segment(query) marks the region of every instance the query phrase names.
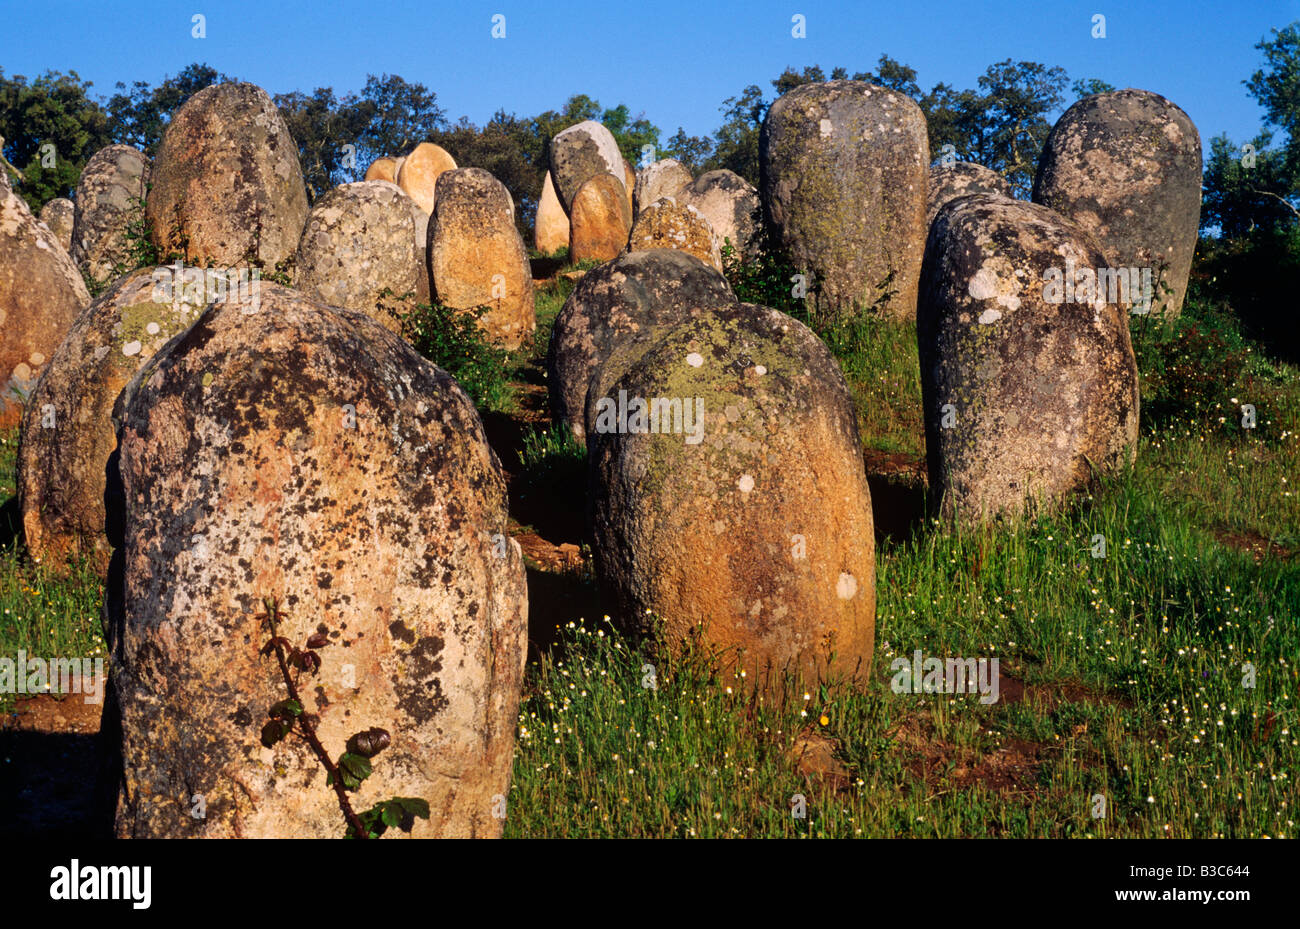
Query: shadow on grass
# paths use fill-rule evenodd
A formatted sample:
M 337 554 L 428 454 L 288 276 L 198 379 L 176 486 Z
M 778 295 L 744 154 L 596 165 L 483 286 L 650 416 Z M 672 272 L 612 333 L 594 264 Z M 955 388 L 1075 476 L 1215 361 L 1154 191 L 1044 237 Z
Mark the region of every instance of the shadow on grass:
M 99 734 L 52 733 L 0 729 L 0 836 L 6 838 L 51 840 L 70 839 L 103 839 L 112 837 L 112 814 L 105 806 L 100 777 L 102 757 Z

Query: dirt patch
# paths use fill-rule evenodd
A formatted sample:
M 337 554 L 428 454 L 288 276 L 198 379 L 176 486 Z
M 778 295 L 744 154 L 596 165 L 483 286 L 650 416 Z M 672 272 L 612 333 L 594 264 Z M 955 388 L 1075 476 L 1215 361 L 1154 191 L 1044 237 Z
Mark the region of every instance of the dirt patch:
M 102 704 L 87 704 L 81 695 L 55 697 L 43 696 L 20 700 L 0 721 L 0 823 L 0 836 L 59 839 L 107 837 L 110 825 L 104 816 L 98 789 L 100 759 L 99 735 Z
M 63 696 L 42 695 L 18 700 L 14 709 L 5 715 L 0 723 L 0 733 L 21 732 L 52 733 L 69 733 L 91 735 L 99 733 L 102 703 L 87 703 L 85 697 L 75 694 Z
M 512 536 L 520 545 L 526 558 L 534 565 L 543 570 L 552 573 L 581 570 L 585 565 L 579 545 L 569 542 L 554 543 L 543 538 L 534 531 L 517 531 Z
M 1039 771 L 1047 754 L 1056 749 L 1045 744 L 1011 737 L 991 751 L 982 753 L 975 749 L 956 745 L 926 733 L 919 718 L 913 717 L 901 722 L 889 735 L 908 756 L 903 767 L 933 792 L 943 793 L 979 786 L 993 792 L 1008 794 L 1030 793 L 1037 789 Z
M 1132 705 L 1128 699 L 1101 693 L 1077 681 L 1068 680 L 1028 685 L 1022 681 L 999 670 L 999 704 L 1012 704 L 1023 701 L 1037 705 L 1049 713 L 1064 704 L 1081 703 L 1127 707 Z
M 1257 565 L 1267 557 L 1283 560 L 1290 560 L 1296 557 L 1298 550 L 1279 545 L 1261 534 L 1250 531 L 1232 530 L 1220 526 L 1210 529 L 1212 535 L 1221 545 L 1245 552 L 1251 555 Z
M 925 519 L 927 479 L 925 461 L 903 453 L 864 449 L 863 459 L 872 500 L 873 520 L 877 540 L 890 539 L 897 541 L 905 538 Z

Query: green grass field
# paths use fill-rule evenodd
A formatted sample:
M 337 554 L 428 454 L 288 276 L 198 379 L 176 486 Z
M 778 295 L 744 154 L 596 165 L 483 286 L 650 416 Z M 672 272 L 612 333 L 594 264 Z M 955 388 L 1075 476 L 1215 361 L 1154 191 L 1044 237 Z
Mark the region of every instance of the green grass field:
M 508 836 L 740 836 L 1293 837 L 1300 753 L 1296 700 L 1300 599 L 1300 502 L 1292 488 L 1300 449 L 1300 372 L 1243 341 L 1218 310 L 1192 301 L 1176 331 L 1135 331 L 1143 377 L 1144 426 L 1136 465 L 1060 512 L 1022 523 L 958 534 L 921 519 L 878 545 L 876 661 L 868 686 L 789 681 L 787 701 L 760 700 L 699 653 L 671 662 L 650 657 L 649 645 L 626 640 L 600 615 L 571 616 L 560 624 L 558 643 L 528 665 L 506 832 Z M 0 555 L 0 654 L 102 655 L 98 584 L 83 570 L 60 582 L 11 541 Z M 914 328 L 870 321 L 833 342 L 857 401 L 865 448 L 921 462 L 924 458 Z M 998 658 L 1000 701 L 986 706 L 977 697 L 892 693 L 890 662 L 919 648 L 927 655 Z M 578 481 L 574 448 L 535 430 L 525 440 L 523 480 Z M 508 359 L 511 381 L 539 383 L 550 325 L 573 284 L 565 282 L 538 291 L 539 332 L 531 349 Z M 0 444 L 0 498 L 13 497 L 15 433 Z M 1259 408 L 1256 429 L 1239 427 L 1241 402 Z M 824 756 L 816 766 L 798 764 L 794 750 L 811 746 Z M 572 586 L 591 586 L 588 571 L 555 578 Z M 804 797 L 806 817 L 794 816 L 795 795 Z M 1093 557 L 1098 534 L 1106 540 L 1105 557 Z M 504 414 L 518 407 L 502 393 Z

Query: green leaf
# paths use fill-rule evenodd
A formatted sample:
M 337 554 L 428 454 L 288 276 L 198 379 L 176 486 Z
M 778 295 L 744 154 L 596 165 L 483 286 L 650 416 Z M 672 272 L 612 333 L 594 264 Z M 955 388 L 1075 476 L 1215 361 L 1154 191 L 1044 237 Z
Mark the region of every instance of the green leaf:
M 372 774 L 372 767 L 370 761 L 363 756 L 349 752 L 345 752 L 340 756 L 337 765 L 345 787 L 350 790 L 355 790 L 365 778 Z
M 428 820 L 430 816 L 430 810 L 428 802 L 420 798 L 396 798 L 393 802 L 401 804 L 403 809 L 409 814 L 413 816 Z
M 303 712 L 303 706 L 298 700 L 290 698 L 278 702 L 271 707 L 268 712 L 270 716 L 282 719 L 291 719 L 300 716 Z
M 292 727 L 292 721 L 276 718 L 268 721 L 261 730 L 261 743 L 268 748 L 272 747 L 285 737 Z

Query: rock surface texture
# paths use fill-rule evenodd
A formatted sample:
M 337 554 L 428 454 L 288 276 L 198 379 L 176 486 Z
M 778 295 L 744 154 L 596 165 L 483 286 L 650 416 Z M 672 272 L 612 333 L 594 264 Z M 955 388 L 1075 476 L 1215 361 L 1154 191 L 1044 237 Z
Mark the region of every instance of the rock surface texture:
M 1198 234 L 1202 184 L 1202 153 L 1199 132 L 1184 111 L 1161 95 L 1130 89 L 1087 96 L 1071 106 L 1054 126 L 1042 151 L 1032 199 L 1075 221 L 1097 237 L 1112 267 L 1150 267 L 1156 279 L 1153 310 L 1176 317 L 1181 311 Z
M 720 273 L 689 254 L 675 250 L 659 249 L 627 253 L 585 275 L 569 296 L 554 323 L 547 357 L 548 387 L 553 418 L 557 422 L 567 422 L 578 439 L 585 438 L 585 411 L 588 389 L 598 368 L 622 341 L 644 337 L 652 328 L 683 320 L 702 311 L 735 302 L 735 296 Z
M 295 254 L 308 213 L 308 203 L 295 143 L 281 115 L 265 91 L 249 83 L 223 83 L 204 88 L 182 105 L 169 123 L 154 164 L 146 211 L 154 244 L 163 255 L 182 254 L 189 265 L 227 267 L 255 265 L 272 272 Z
M 272 596 L 284 612 L 277 632 L 297 648 L 319 632 L 321 668 L 298 676 L 303 708 L 332 759 L 340 756 L 352 735 L 379 726 L 392 738 L 351 800 L 359 813 L 381 799 L 408 797 L 427 800 L 432 818 L 413 820 L 414 837 L 500 836 L 509 785 L 526 640 L 526 588 L 521 550 L 507 535 L 506 483 L 472 404 L 453 379 L 364 315 L 325 307 L 283 287 L 265 285 L 256 311 L 239 301 L 215 304 L 139 372 L 119 403 L 119 452 L 110 468 L 110 523 L 117 534 L 104 617 L 114 663 L 104 729 L 122 760 L 115 830 L 119 837 L 332 837 L 344 835 L 345 821 L 321 764 L 301 738 L 264 743 L 269 708 L 289 696 L 277 659 L 258 655 L 271 635 L 260 615 Z M 192 816 L 195 795 L 203 798 L 204 818 Z
M 594 553 L 601 583 L 615 599 L 623 621 L 646 633 L 661 621 L 666 645 L 675 650 L 699 627 L 703 645 L 746 676 L 729 684 L 778 685 L 782 672 L 800 673 L 807 688 L 825 675 L 866 679 L 872 654 L 875 608 L 873 519 L 853 403 L 836 361 L 822 342 L 802 324 L 777 311 L 748 304 L 732 304 L 662 330 L 654 339 L 617 348 L 601 374 L 608 384 L 603 400 L 588 400 L 589 493 Z M 635 405 L 660 402 L 638 418 Z M 683 428 L 678 428 L 674 401 L 681 401 Z M 626 400 L 627 416 L 614 412 Z
M 1106 262 L 1098 243 L 1080 227 L 1041 206 L 983 194 L 959 198 L 939 211 L 927 245 L 917 321 L 931 489 L 943 517 L 969 523 L 1051 507 L 1086 485 L 1095 468 L 1105 469 L 1131 462 L 1135 453 L 1139 414 L 1137 370 L 1128 327 L 1128 307 L 1092 287 L 1054 288 L 1051 282 L 1075 269 L 1095 269 Z
M 829 315 L 851 315 L 873 307 L 890 316 L 906 319 L 914 318 L 921 258 L 925 246 L 929 151 L 926 119 L 914 101 L 899 92 L 858 81 L 839 80 L 795 87 L 772 104 L 759 135 L 762 194 L 767 216 L 797 269 L 823 282 L 818 309 Z
M 90 297 L 81 275 L 66 251 L 59 244 L 53 233 L 33 216 L 23 198 L 10 190 L 0 190 L 0 429 L 17 425 L 23 414 L 23 406 L 42 371 L 81 311 L 90 303 Z

